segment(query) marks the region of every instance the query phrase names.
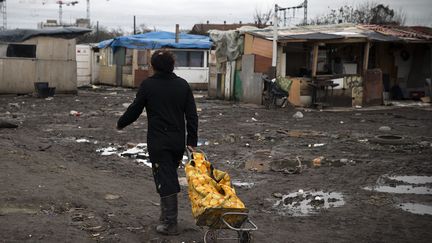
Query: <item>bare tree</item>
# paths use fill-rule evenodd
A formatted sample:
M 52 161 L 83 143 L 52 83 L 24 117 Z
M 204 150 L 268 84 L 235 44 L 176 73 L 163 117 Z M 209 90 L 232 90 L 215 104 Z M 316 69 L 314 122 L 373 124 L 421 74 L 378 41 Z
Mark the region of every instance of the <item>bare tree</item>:
M 150 29 L 146 24 L 141 24 L 137 27 L 136 32 L 138 34 L 142 34 L 147 33 L 152 31 L 151 27 Z
M 255 13 L 253 16 L 254 21 L 258 28 L 266 27 L 269 24 L 271 19 L 273 16 L 273 9 L 270 8 L 264 12 L 261 12 L 263 11 L 257 9 L 256 8 Z
M 349 23 L 364 24 L 392 24 L 401 25 L 405 24 L 406 16 L 405 12 L 402 10 L 397 11 L 391 8 L 387 5 L 379 4 L 375 2 L 365 2 L 355 7 L 350 6 L 346 5 L 336 9 L 331 9 L 330 12 L 312 19 L 311 24 L 318 24 L 316 25 L 325 24 Z

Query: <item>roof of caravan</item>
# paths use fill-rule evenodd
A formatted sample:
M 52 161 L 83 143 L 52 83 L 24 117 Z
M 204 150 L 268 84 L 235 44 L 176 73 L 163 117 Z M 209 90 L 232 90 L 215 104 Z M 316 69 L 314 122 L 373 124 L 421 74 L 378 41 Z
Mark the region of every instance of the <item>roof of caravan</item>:
M 201 35 L 196 35 L 181 33 L 179 35 L 179 40 L 180 41 L 176 42 L 176 33 L 171 32 L 158 31 L 160 32 L 149 32 L 147 33 L 134 35 L 117 37 L 116 38 L 103 41 L 98 44 L 98 48 L 114 47 L 112 48 L 120 47 L 124 47 L 132 49 L 156 49 L 165 48 L 188 49 L 210 49 L 212 45 L 209 37 Z
M 0 31 L 0 41 L 5 42 L 22 42 L 31 38 L 42 36 L 54 37 L 58 38 L 71 39 L 86 33 L 91 32 L 91 29 L 84 28 L 70 27 L 63 27 L 65 28 L 60 28 L 38 29 L 14 29 L 10 30 Z

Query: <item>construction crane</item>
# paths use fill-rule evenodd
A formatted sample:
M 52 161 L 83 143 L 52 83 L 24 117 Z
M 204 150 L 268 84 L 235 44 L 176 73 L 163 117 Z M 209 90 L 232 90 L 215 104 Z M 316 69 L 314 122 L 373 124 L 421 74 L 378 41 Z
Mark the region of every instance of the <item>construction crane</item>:
M 59 1 L 55 2 L 59 5 L 59 23 L 61 26 L 62 22 L 62 17 L 63 13 L 62 6 L 64 5 L 69 6 L 73 6 L 79 3 L 77 2 L 79 1 Z
M 2 23 L 1 30 L 6 30 L 7 28 L 7 17 L 6 4 L 6 0 L 0 0 L 0 10 L 2 17 Z

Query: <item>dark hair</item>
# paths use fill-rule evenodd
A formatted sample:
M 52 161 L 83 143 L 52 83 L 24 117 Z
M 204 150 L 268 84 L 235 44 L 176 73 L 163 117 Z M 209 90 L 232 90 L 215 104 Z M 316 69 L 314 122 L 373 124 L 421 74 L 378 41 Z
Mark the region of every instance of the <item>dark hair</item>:
M 174 65 L 175 61 L 174 56 L 171 52 L 164 50 L 158 50 L 152 55 L 151 60 L 151 64 L 153 68 L 156 72 L 171 73 L 172 73 L 174 69 Z

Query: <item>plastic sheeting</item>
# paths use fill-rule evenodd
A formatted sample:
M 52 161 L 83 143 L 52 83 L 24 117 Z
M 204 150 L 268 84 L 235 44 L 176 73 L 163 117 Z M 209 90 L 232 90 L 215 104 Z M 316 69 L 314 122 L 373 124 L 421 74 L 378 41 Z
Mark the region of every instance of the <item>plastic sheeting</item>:
M 243 54 L 244 37 L 241 31 L 237 30 L 222 31 L 216 30 L 209 31 L 210 37 L 215 44 L 216 57 L 219 63 L 225 61 L 232 61 L 236 60 L 239 56 Z
M 188 49 L 209 49 L 212 47 L 212 43 L 209 37 L 200 35 L 195 35 L 180 33 L 179 36 L 179 40 L 176 44 L 175 40 L 176 34 L 172 32 L 165 32 L 161 31 L 159 32 L 151 32 L 147 33 L 128 36 L 123 36 L 108 40 L 100 42 L 98 45 L 99 48 L 103 48 L 110 47 L 114 48 L 121 47 L 125 47 L 131 49 L 156 49 L 165 48 Z
M 42 29 L 18 29 L 2 31 L 0 33 L 0 41 L 5 42 L 21 42 L 34 37 L 45 36 L 68 39 L 72 39 L 76 37 L 87 33 L 93 30 L 85 28 L 69 27 L 63 27 L 65 28 Z

